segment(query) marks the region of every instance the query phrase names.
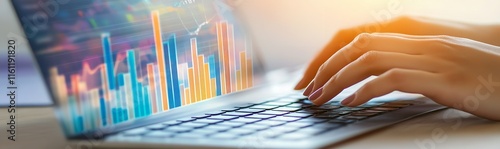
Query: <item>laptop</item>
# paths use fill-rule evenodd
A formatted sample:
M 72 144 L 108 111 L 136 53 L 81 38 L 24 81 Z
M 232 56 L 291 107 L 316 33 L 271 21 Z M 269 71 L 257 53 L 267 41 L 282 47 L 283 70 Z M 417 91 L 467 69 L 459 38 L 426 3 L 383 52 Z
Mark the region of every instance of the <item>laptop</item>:
M 338 101 L 356 90 L 356 85 L 346 90 L 326 104 L 318 106 L 314 105 L 299 91 L 292 90 L 292 86 L 300 75 L 302 68 L 285 68 L 267 72 L 259 56 L 263 49 L 258 49 L 252 41 L 252 37 L 232 6 L 236 1 L 226 0 L 87 0 L 83 1 L 61 0 L 40 1 L 36 0 L 11 0 L 12 4 L 27 37 L 39 70 L 56 107 L 55 113 L 67 140 L 78 147 L 97 148 L 321 148 L 331 146 L 350 138 L 391 125 L 416 116 L 445 108 L 420 95 L 396 93 L 380 97 L 358 107 L 343 107 Z

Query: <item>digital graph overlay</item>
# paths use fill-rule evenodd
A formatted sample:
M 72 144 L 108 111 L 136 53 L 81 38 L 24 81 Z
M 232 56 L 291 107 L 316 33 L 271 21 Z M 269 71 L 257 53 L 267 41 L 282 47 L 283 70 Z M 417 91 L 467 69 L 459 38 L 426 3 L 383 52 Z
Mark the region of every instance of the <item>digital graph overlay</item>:
M 222 2 L 215 0 L 192 0 L 170 1 L 139 0 L 135 3 L 121 3 L 121 1 L 96 1 L 90 4 L 71 7 L 61 11 L 69 16 L 55 16 L 62 19 L 51 23 L 52 31 L 60 37 L 55 37 L 59 40 L 44 48 L 40 48 L 35 51 L 38 57 L 43 57 L 41 65 L 46 71 L 51 89 L 60 106 L 62 122 L 68 134 L 76 134 L 119 123 L 134 119 L 148 116 L 222 95 L 246 89 L 253 86 L 254 64 L 250 44 L 241 28 L 234 20 L 232 16 L 221 10 Z

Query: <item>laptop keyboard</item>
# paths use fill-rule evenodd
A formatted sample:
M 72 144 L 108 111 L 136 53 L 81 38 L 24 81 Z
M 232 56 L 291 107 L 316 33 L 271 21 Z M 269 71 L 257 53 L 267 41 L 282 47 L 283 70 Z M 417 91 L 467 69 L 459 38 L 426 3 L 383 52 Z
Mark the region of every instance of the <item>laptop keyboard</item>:
M 412 105 L 411 101 L 372 102 L 356 107 L 347 107 L 340 105 L 339 101 L 330 102 L 320 106 L 315 106 L 306 97 L 295 95 L 289 96 L 280 98 L 260 103 L 250 103 L 232 108 L 211 112 L 201 115 L 188 118 L 165 122 L 129 130 L 120 134 L 125 137 L 158 138 L 190 138 L 195 139 L 199 138 L 218 139 L 228 140 L 254 136 L 263 137 L 267 139 L 296 140 L 328 132 L 368 118 L 392 111 L 407 107 Z

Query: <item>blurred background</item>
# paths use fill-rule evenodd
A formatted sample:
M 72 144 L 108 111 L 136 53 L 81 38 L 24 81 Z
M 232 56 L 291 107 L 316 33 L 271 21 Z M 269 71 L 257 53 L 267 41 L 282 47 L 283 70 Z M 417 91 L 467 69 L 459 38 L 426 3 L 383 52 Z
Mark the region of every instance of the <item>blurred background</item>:
M 423 16 L 481 24 L 500 24 L 500 1 L 494 0 L 442 0 L 438 1 L 430 0 L 379 0 L 375 1 L 371 0 L 235 0 L 236 9 L 246 23 L 254 37 L 254 41 L 259 50 L 268 70 L 287 67 L 304 65 L 326 44 L 337 30 L 365 23 L 377 21 L 377 16 L 382 13 L 389 12 L 388 18 L 395 18 L 402 15 Z M 7 79 L 6 67 L 7 51 L 7 39 L 13 38 L 17 39 L 16 63 L 17 67 L 18 93 L 17 105 L 47 105 L 51 103 L 40 76 L 33 65 L 33 60 L 29 52 L 29 47 L 23 38 L 24 34 L 18 25 L 19 24 L 10 4 L 10 0 L 0 0 L 0 46 L 2 50 L 0 54 L 0 85 L 0 92 L 5 94 Z M 0 99 L 0 105 L 6 105 L 8 101 L 4 95 Z

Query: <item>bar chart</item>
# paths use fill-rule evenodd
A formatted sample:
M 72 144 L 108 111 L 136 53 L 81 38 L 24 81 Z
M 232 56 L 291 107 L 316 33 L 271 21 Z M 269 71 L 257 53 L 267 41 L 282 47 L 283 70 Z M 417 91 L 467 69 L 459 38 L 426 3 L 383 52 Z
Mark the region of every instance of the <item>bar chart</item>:
M 204 8 L 196 7 L 188 7 L 189 3 L 176 3 L 172 6 L 142 9 L 140 15 L 126 14 L 125 18 L 126 24 L 113 23 L 99 18 L 87 19 L 90 28 L 96 35 L 84 40 L 94 43 L 95 50 L 85 51 L 80 49 L 54 52 L 57 54 L 50 54 L 51 58 L 57 56 L 62 63 L 57 63 L 46 67 L 51 90 L 60 105 L 62 121 L 68 134 L 77 134 L 95 129 L 149 116 L 198 102 L 252 87 L 254 83 L 254 60 L 250 43 L 233 20 L 213 11 L 208 10 L 206 2 L 192 1 L 198 6 L 204 6 Z M 139 26 L 136 33 L 131 33 L 125 36 L 122 32 L 134 32 L 135 30 L 115 30 L 121 26 L 129 27 L 134 25 Z M 77 56 L 62 56 L 64 52 L 70 53 Z M 135 44 L 126 39 L 136 39 Z M 143 34 L 148 36 L 142 37 L 133 37 Z M 194 12 L 189 9 L 201 9 Z M 195 19 L 185 21 L 190 17 Z M 116 1 L 110 1 L 109 5 Z M 107 30 L 102 28 L 111 28 Z

